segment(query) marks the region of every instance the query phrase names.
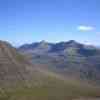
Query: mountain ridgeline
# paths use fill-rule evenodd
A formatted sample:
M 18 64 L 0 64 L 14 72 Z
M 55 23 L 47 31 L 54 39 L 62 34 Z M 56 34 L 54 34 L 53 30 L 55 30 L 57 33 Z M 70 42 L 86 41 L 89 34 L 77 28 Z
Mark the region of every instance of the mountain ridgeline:
M 47 43 L 43 41 L 39 43 L 34 43 L 31 45 L 25 45 L 17 49 L 11 46 L 8 42 L 0 41 L 0 100 L 76 100 L 82 98 L 94 98 L 99 99 L 100 95 L 100 85 L 98 86 L 95 84 L 88 84 L 87 81 L 88 80 L 97 80 L 100 78 L 99 75 L 99 67 L 98 62 L 99 64 L 99 59 L 97 59 L 99 56 L 99 50 L 93 47 L 84 47 L 84 46 L 73 41 L 72 41 L 65 43 L 66 42 L 55 44 Z M 81 77 L 86 77 L 87 79 L 86 81 L 82 80 L 82 81 L 75 79 L 75 77 L 79 77 L 81 74 L 82 76 Z M 72 77 L 74 74 L 74 78 L 70 78 L 72 74 Z M 90 51 L 92 52 L 90 53 L 86 53 Z M 93 63 L 94 65 L 90 64 Z
M 70 76 L 78 78 L 82 80 L 87 80 L 99 83 L 100 81 L 100 48 L 94 47 L 96 46 L 86 45 L 82 44 L 77 42 L 73 40 L 71 40 L 67 42 L 54 43 L 50 43 L 43 41 L 35 43 L 22 45 L 22 46 L 18 48 L 19 51 L 24 54 L 28 56 L 30 60 L 34 64 L 39 64 L 39 63 L 44 65 L 48 65 L 49 66 L 44 68 L 60 74 L 64 76 L 65 77 L 69 75 Z
M 20 54 L 19 54 L 17 50 L 8 43 L 3 41 L 0 41 L 0 86 L 4 85 L 8 86 L 11 85 L 11 86 L 15 84 L 20 81 L 26 82 L 25 81 L 30 79 L 31 75 L 30 73 L 31 65 L 29 61 L 24 57 Z

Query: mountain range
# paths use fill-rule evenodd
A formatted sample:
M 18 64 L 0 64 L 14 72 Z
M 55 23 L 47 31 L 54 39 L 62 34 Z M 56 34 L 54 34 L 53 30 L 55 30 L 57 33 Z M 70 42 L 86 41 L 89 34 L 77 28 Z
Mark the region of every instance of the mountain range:
M 87 80 L 99 83 L 100 85 L 100 48 L 91 45 L 87 45 L 79 43 L 73 40 L 69 40 L 71 41 L 56 43 L 50 43 L 43 41 L 35 43 L 30 44 L 26 44 L 19 47 L 18 50 L 23 54 L 27 55 L 30 60 L 33 64 L 37 64 L 50 65 L 47 67 L 44 68 L 48 70 L 50 70 L 54 72 L 58 73 L 64 76 L 65 77 L 69 75 L 70 76 L 78 78 L 78 79 Z
M 97 62 L 99 62 L 99 59 L 94 59 L 95 61 L 94 62 L 90 61 L 96 66 L 87 66 L 89 64 L 90 65 L 89 60 L 87 60 L 88 64 L 82 67 L 84 61 L 85 61 L 87 57 L 99 57 L 99 49 L 96 48 L 91 46 L 88 47 L 71 40 L 72 41 L 58 43 L 56 44 L 48 43 L 44 41 L 38 43 L 34 43 L 22 46 L 18 48 L 13 47 L 12 45 L 7 42 L 3 41 L 0 41 L 0 100 L 77 100 L 81 98 L 84 100 L 87 100 L 83 98 L 91 98 L 94 100 L 97 99 L 99 100 L 100 94 L 100 86 L 98 81 L 99 77 L 99 66 Z M 92 83 L 96 81 L 97 81 L 98 85 L 96 84 L 92 84 Z M 81 52 L 77 52 L 80 51 L 79 48 L 80 49 L 84 50 Z M 79 62 L 82 65 L 79 66 Z M 91 81 L 91 84 L 89 83 L 87 82 Z M 92 52 L 88 53 L 86 53 L 90 51 Z M 88 74 L 90 74 L 89 78 Z M 84 75 L 80 77 L 80 75 Z M 85 51 L 84 53 L 82 52 Z

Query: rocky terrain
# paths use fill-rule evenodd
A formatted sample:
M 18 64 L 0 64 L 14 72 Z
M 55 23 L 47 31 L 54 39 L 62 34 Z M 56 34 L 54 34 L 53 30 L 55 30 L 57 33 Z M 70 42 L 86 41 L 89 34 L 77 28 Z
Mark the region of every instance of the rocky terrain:
M 24 55 L 19 52 L 19 50 L 13 47 L 8 43 L 3 41 L 0 41 L 0 100 L 71 100 L 79 98 L 99 98 L 100 96 L 100 87 L 96 85 L 88 84 L 85 80 L 81 81 L 74 78 L 74 79 L 69 78 L 71 77 L 66 78 L 62 76 L 61 75 L 61 74 L 55 72 L 48 69 L 50 65 L 49 64 L 45 64 L 45 66 L 41 63 L 40 62 L 34 63 L 32 64 L 30 59 L 28 55 Z M 47 52 L 46 50 L 45 52 Z M 34 62 L 36 62 L 35 60 Z
M 21 54 L 18 53 L 16 49 L 12 47 L 9 43 L 2 41 L 0 41 L 0 86 L 3 85 L 10 85 L 12 83 L 16 83 L 18 81 L 22 81 L 22 80 L 24 81 L 28 79 L 29 79 L 30 75 L 30 71 L 29 70 L 30 66 L 29 62 L 25 59 L 24 58 Z M 27 77 L 26 75 L 27 73 Z
M 81 80 L 86 80 L 92 82 L 96 82 L 94 83 L 100 84 L 100 48 L 90 45 L 85 45 L 77 42 L 73 40 L 69 40 L 71 41 L 56 43 L 50 43 L 43 41 L 35 43 L 30 44 L 26 44 L 19 47 L 18 50 L 23 54 L 27 55 L 30 60 L 34 64 L 42 64 L 46 66 L 45 68 L 43 69 L 47 69 L 46 68 L 54 72 L 56 72 L 66 77 L 69 75 L 75 78 L 75 77 Z M 47 65 L 49 66 L 47 67 L 46 65 Z

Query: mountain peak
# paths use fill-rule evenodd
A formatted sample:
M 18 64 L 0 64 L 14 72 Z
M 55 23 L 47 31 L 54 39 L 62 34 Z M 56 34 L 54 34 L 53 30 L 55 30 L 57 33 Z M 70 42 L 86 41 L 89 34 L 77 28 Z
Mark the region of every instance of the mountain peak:
M 72 43 L 76 43 L 76 41 L 74 40 L 70 40 L 67 42 Z
M 69 40 L 71 41 L 66 42 L 66 45 L 70 47 L 82 48 L 80 47 L 84 46 L 82 44 L 77 42 L 78 41 L 73 40 Z
M 70 40 L 66 43 L 69 44 L 81 44 L 77 42 L 78 41 L 72 40 Z
M 44 40 L 43 40 L 38 43 L 38 47 L 44 48 L 48 47 L 48 43 Z
M 44 46 L 49 44 L 44 40 L 43 40 L 39 42 L 39 45 Z
M 41 43 L 48 43 L 44 40 L 43 40 L 41 41 L 39 42 Z

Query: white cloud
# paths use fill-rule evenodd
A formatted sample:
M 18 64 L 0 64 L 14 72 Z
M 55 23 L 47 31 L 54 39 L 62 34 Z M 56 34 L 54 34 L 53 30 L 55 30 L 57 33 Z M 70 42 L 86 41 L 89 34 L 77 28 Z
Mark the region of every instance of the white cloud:
M 80 31 L 93 31 L 94 29 L 94 27 L 90 26 L 81 25 L 77 27 L 77 30 Z

